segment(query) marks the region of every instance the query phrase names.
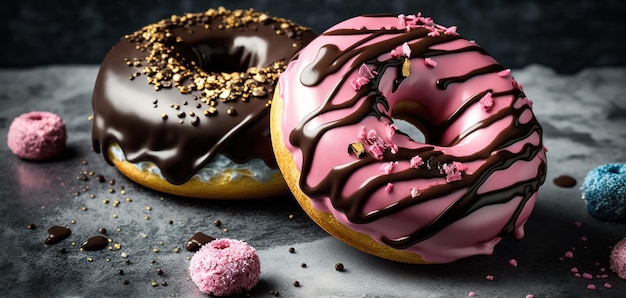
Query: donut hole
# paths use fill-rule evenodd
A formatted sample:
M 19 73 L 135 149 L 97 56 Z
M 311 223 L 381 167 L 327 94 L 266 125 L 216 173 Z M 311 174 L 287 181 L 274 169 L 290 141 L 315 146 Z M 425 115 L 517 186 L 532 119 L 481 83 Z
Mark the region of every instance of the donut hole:
M 399 130 L 401 132 L 407 135 L 416 142 L 438 145 L 441 144 L 436 144 L 437 140 L 436 136 L 430 135 L 423 121 L 428 121 L 428 119 L 418 119 L 422 115 L 427 115 L 422 105 L 412 101 L 400 101 L 394 105 L 391 112 L 391 116 Z
M 44 117 L 40 114 L 36 113 L 32 113 L 28 115 L 27 119 L 30 121 L 41 121 L 43 118 Z
M 213 248 L 222 250 L 230 247 L 230 243 L 227 241 L 212 241 L 211 244 Z
M 424 143 L 426 142 L 426 138 L 424 133 L 416 126 L 410 122 L 409 121 L 397 118 L 392 118 L 399 131 L 407 135 L 413 140 L 420 143 Z
M 238 72 L 245 72 L 252 67 L 262 68 L 267 63 L 268 45 L 267 41 L 260 37 L 252 36 L 232 36 L 228 37 L 219 37 L 211 38 L 199 43 L 191 44 L 187 44 L 185 48 L 180 49 L 181 54 L 191 59 L 186 62 L 194 64 L 207 73 L 218 73 L 223 72 L 227 73 Z
M 606 168 L 605 171 L 610 174 L 615 174 L 622 175 L 626 174 L 626 167 L 622 165 L 614 164 L 615 165 L 611 165 Z

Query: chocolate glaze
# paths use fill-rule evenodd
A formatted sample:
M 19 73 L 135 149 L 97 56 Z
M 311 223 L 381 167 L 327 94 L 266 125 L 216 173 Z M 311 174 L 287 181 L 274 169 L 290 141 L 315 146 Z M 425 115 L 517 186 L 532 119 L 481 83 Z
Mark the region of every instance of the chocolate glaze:
M 394 248 L 403 249 L 429 238 L 449 225 L 486 205 L 506 203 L 516 197 L 523 198 L 510 220 L 501 231 L 502 236 L 513 232 L 516 221 L 525 204 L 544 182 L 546 174 L 546 163 L 542 163 L 535 178 L 519 182 L 509 187 L 481 194 L 476 193 L 481 185 L 496 171 L 506 169 L 518 160 L 528 161 L 534 159 L 543 149 L 543 145 L 525 144 L 519 153 L 512 153 L 506 150 L 498 150 L 525 139 L 534 133 L 542 135 L 542 129 L 535 118 L 525 124 L 519 121 L 521 114 L 530 109 L 527 103 L 518 108 L 511 106 L 496 113 L 465 131 L 459 132 L 458 136 L 448 143 L 442 145 L 440 137 L 463 112 L 492 90 L 485 90 L 469 98 L 447 119 L 440 123 L 431 123 L 426 113 L 413 116 L 411 120 L 417 121 L 426 138 L 426 143 L 444 146 L 453 146 L 463 140 L 466 136 L 503 118 L 511 116 L 515 119 L 514 124 L 500 132 L 483 150 L 459 157 L 449 156 L 431 146 L 421 147 L 417 149 L 399 148 L 399 152 L 395 155 L 385 150 L 383 160 L 408 160 L 418 154 L 427 164 L 419 169 L 403 170 L 369 180 L 361 189 L 346 197 L 341 189 L 352 174 L 362 167 L 378 162 L 373 156 L 367 155 L 350 164 L 335 168 L 321 181 L 316 185 L 307 184 L 315 149 L 326 131 L 332 129 L 357 123 L 369 116 L 391 120 L 388 101 L 377 88 L 385 71 L 399 68 L 398 58 L 384 61 L 377 60 L 382 53 L 387 53 L 404 42 L 408 42 L 411 49 L 411 59 L 475 51 L 488 56 L 487 52 L 476 46 L 471 46 L 452 51 L 430 49 L 431 46 L 462 38 L 457 35 L 442 35 L 426 39 L 429 30 L 420 27 L 409 31 L 383 28 L 379 30 L 359 29 L 340 29 L 324 33 L 324 35 L 364 35 L 362 39 L 343 51 L 332 45 L 326 45 L 321 48 L 315 60 L 305 68 L 300 79 L 305 86 L 315 86 L 324 80 L 326 76 L 337 71 L 347 61 L 354 59 L 349 71 L 336 86 L 345 85 L 348 76 L 364 63 L 370 65 L 379 74 L 347 101 L 339 105 L 331 103 L 339 88 L 335 89 L 325 100 L 324 104 L 301 121 L 298 127 L 289 134 L 289 142 L 302 150 L 303 158 L 300 181 L 301 190 L 314 200 L 318 197 L 328 197 L 335 209 L 344 213 L 352 223 L 368 223 L 413 206 L 465 189 L 467 190 L 439 216 L 426 226 L 416 229 L 413 233 L 397 238 L 382 237 L 381 241 Z M 476 160 L 487 160 L 482 166 L 471 174 L 464 175 L 462 180 L 436 186 L 423 190 L 419 196 L 414 198 L 409 195 L 396 203 L 384 208 L 365 213 L 363 209 L 372 194 L 390 182 L 413 180 L 445 176 L 439 170 L 440 165 L 455 161 L 470 162 Z M 457 77 L 439 78 L 433 82 L 440 90 L 444 90 L 451 84 L 461 83 L 475 76 L 498 72 L 504 69 L 500 64 L 491 64 Z M 308 122 L 320 115 L 338 109 L 351 108 L 357 105 L 356 109 L 344 118 L 315 129 L 306 128 Z M 492 97 L 513 96 L 516 101 L 525 99 L 525 95 L 516 85 L 511 90 L 492 94 Z M 383 35 L 392 35 L 388 38 L 367 46 L 358 48 L 363 44 Z M 395 84 L 403 83 L 400 78 Z
M 576 179 L 568 175 L 562 175 L 553 179 L 553 183 L 559 187 L 568 188 L 574 187 L 577 183 Z
M 270 167 L 277 168 L 271 147 L 269 129 L 269 105 L 277 75 L 284 70 L 284 62 L 316 36 L 313 32 L 284 19 L 270 17 L 252 10 L 233 12 L 221 9 L 171 18 L 145 27 L 138 31 L 121 39 L 108 53 L 101 66 L 94 89 L 92 101 L 94 114 L 92 134 L 93 150 L 98 153 L 102 151 L 105 159 L 111 164 L 106 148 L 113 143 L 119 144 L 129 162 L 151 161 L 157 165 L 166 179 L 173 184 L 183 184 L 220 152 L 240 164 L 254 158 L 261 158 Z M 253 84 L 260 90 L 233 90 L 225 100 L 218 94 L 207 94 L 198 88 L 194 78 L 200 77 L 210 81 L 212 75 L 238 72 L 253 77 L 250 67 L 269 70 L 275 74 L 263 77 Z M 173 78 L 179 66 L 172 67 L 171 60 L 161 60 L 153 51 L 162 51 L 182 67 L 194 74 L 178 82 Z M 238 12 L 254 21 L 244 22 L 234 16 Z M 202 113 L 214 108 L 208 117 Z M 159 75 L 150 69 L 164 70 Z M 219 82 L 223 86 L 229 83 Z M 248 96 L 240 95 L 247 92 Z
M 48 235 L 44 242 L 45 244 L 50 245 L 57 244 L 71 235 L 71 230 L 65 227 L 57 226 L 51 226 L 48 230 Z
M 205 234 L 201 232 L 196 232 L 186 243 L 186 250 L 193 252 L 198 251 L 202 245 L 206 244 L 216 239 L 216 238 L 213 237 Z
M 98 235 L 96 236 L 91 237 L 82 244 L 80 248 L 86 251 L 96 251 L 101 250 L 107 247 L 109 242 L 107 238 L 103 236 Z

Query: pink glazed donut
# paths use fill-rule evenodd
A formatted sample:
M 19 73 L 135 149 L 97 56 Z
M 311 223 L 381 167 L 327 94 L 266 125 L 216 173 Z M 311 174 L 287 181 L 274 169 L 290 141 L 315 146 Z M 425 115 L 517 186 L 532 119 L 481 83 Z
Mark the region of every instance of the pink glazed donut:
M 274 150 L 281 170 L 295 197 L 312 219 L 332 235 L 365 252 L 391 260 L 410 263 L 443 263 L 478 254 L 491 254 L 495 245 L 506 235 L 511 234 L 519 240 L 524 236 L 523 227 L 533 208 L 538 190 L 545 180 L 547 164 L 541 128 L 532 111 L 532 104 L 508 70 L 495 61 L 483 48 L 457 34 L 456 27 L 443 27 L 419 15 L 372 15 L 355 17 L 333 26 L 308 45 L 294 58 L 280 78 L 271 109 L 271 129 Z M 424 134 L 425 142 L 416 142 L 394 124 L 394 118 L 407 120 Z

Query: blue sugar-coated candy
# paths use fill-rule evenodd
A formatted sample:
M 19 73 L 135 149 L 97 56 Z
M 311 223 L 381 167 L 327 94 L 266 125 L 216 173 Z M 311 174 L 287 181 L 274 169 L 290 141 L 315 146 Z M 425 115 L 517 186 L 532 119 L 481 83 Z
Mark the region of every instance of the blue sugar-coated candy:
M 583 199 L 585 200 L 587 208 L 590 214 L 598 219 L 610 221 L 621 221 L 626 220 L 626 164 L 617 163 L 613 164 L 605 164 L 590 171 L 583 182 L 581 187 Z

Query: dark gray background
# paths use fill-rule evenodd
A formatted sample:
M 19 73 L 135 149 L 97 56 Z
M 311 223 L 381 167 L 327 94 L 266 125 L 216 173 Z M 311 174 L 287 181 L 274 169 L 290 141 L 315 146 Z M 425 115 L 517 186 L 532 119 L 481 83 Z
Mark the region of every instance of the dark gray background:
M 553 68 L 558 72 L 574 72 L 588 66 L 626 65 L 626 44 L 621 40 L 626 32 L 626 2 L 618 0 L 582 1 L 560 0 L 550 1 L 528 0 L 509 1 L 487 0 L 395 0 L 373 1 L 311 0 L 298 1 L 278 0 L 241 1 L 163 0 L 107 1 L 85 0 L 48 1 L 38 0 L 24 0 L 4 2 L 0 11 L 0 38 L 2 45 L 0 52 L 0 67 L 19 67 L 54 64 L 98 64 L 110 48 L 120 37 L 145 25 L 176 14 L 201 11 L 221 5 L 231 9 L 240 8 L 252 8 L 282 17 L 286 17 L 321 32 L 339 21 L 359 14 L 372 13 L 415 13 L 419 11 L 434 18 L 436 22 L 446 26 L 457 25 L 461 34 L 478 42 L 503 64 L 512 68 L 518 68 L 537 63 Z

